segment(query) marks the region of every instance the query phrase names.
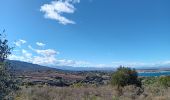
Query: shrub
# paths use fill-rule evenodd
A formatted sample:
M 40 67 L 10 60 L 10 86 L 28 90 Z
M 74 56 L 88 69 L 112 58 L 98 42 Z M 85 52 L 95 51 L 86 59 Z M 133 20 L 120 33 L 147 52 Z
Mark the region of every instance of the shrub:
M 166 87 L 170 87 L 170 76 L 162 76 L 164 77 L 160 77 L 159 80 L 159 84 L 162 86 Z
M 158 81 L 157 83 L 158 78 L 156 77 L 143 77 L 142 80 L 142 84 L 145 86 L 153 86 L 157 85 Z
M 18 88 L 16 84 L 15 85 L 16 81 L 15 82 L 12 76 L 9 71 L 8 65 L 3 63 L 1 63 L 0 66 L 0 98 L 8 98 L 6 96 L 14 90 L 17 90 Z
M 113 73 L 111 79 L 111 83 L 113 86 L 117 86 L 119 89 L 119 87 L 123 87 L 129 85 L 134 85 L 141 86 L 141 83 L 138 79 L 138 75 L 135 69 L 127 68 L 129 67 L 124 67 L 120 66 L 117 70 L 117 71 Z

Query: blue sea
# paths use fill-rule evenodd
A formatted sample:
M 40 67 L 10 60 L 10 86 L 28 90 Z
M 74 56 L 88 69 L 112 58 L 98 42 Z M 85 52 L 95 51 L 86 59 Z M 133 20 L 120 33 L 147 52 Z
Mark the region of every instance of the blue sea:
M 157 76 L 170 76 L 170 71 L 163 71 L 159 72 L 141 72 L 137 74 L 140 76 L 148 77 Z

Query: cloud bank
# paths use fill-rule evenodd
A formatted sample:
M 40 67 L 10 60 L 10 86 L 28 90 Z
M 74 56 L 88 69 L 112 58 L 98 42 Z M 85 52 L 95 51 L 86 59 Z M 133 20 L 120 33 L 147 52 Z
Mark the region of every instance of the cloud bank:
M 21 61 L 28 62 L 41 65 L 51 66 L 55 67 L 56 66 L 76 66 L 74 67 L 78 66 L 81 67 L 79 66 L 84 66 L 88 64 L 87 62 L 81 61 L 76 61 L 68 59 L 57 59 L 57 56 L 60 54 L 59 51 L 57 51 L 53 49 L 38 49 L 34 48 L 30 45 L 28 45 L 27 48 L 21 48 L 21 47 L 14 51 L 14 54 L 10 55 L 9 58 L 11 60 L 17 60 Z M 16 42 L 18 43 L 20 47 L 21 45 L 22 43 L 24 46 L 25 41 L 21 40 L 20 40 Z M 44 44 L 39 42 L 38 42 L 34 43 L 39 46 L 45 46 L 41 44 Z
M 21 47 L 21 45 L 28 45 L 24 43 L 26 43 L 26 40 L 19 39 L 19 40 L 15 42 L 15 45 L 20 48 L 14 51 L 13 55 L 10 55 L 9 58 L 11 60 L 16 60 L 28 62 L 41 65 L 50 66 L 54 66 L 52 67 L 59 66 L 65 66 L 82 67 L 96 67 L 100 68 L 113 67 L 115 68 L 120 66 L 120 65 L 128 67 L 138 68 L 145 67 L 145 68 L 148 67 L 169 67 L 170 65 L 170 60 L 165 61 L 153 62 L 147 62 L 149 63 L 143 62 L 138 62 L 120 61 L 114 61 L 109 64 L 101 64 L 103 63 L 95 64 L 90 62 L 84 61 L 77 61 L 69 59 L 58 59 L 57 57 L 60 53 L 60 52 L 50 48 L 44 49 L 45 48 L 38 49 L 34 48 L 30 45 Z M 44 43 L 36 42 L 35 44 L 39 46 L 43 46 L 45 45 Z M 28 48 L 23 48 L 23 47 L 27 47 Z

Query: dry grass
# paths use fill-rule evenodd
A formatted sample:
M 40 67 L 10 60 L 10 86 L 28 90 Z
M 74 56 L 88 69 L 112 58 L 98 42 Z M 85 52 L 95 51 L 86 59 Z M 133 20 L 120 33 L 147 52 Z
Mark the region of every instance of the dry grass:
M 75 87 L 77 88 L 71 87 L 53 87 L 47 86 L 43 87 L 39 87 L 35 86 L 37 87 L 24 88 L 20 91 L 18 92 L 16 96 L 16 100 L 113 100 L 113 99 L 115 92 L 114 90 L 113 92 L 113 88 L 108 87 L 110 86 L 100 87 L 96 87 L 98 88 L 92 87 Z
M 144 93 L 142 94 L 147 95 L 146 100 L 170 100 L 170 87 L 166 88 L 162 87 L 146 87 Z
M 146 89 L 142 89 L 138 87 L 132 86 L 127 86 L 122 89 L 122 92 L 120 96 L 118 96 L 118 93 L 115 88 L 110 86 L 92 87 L 91 86 L 87 87 L 60 87 L 42 86 L 37 86 L 25 88 L 25 87 L 20 90 L 16 95 L 15 100 L 170 100 L 170 88 L 168 89 L 157 87 L 153 88 L 147 87 L 144 88 Z

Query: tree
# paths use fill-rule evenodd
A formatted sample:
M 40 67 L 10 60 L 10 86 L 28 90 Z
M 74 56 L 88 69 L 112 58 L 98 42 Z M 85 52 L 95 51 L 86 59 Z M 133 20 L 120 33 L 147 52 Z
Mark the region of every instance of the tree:
M 138 79 L 138 75 L 135 69 L 127 68 L 129 67 L 124 67 L 120 66 L 117 70 L 117 71 L 113 73 L 111 79 L 111 83 L 113 86 L 117 86 L 119 90 L 120 87 L 123 87 L 129 85 L 134 85 L 141 86 L 141 83 Z
M 11 52 L 12 48 L 8 46 L 8 39 L 7 41 L 6 37 L 4 33 L 5 33 L 5 29 L 1 34 L 0 32 L 0 99 L 2 99 L 2 100 L 6 98 L 6 96 L 14 90 L 18 88 L 17 87 L 15 84 L 15 80 L 14 82 L 13 76 L 10 69 L 10 65 L 9 67 L 10 64 L 6 62 L 7 57 L 11 54 Z

